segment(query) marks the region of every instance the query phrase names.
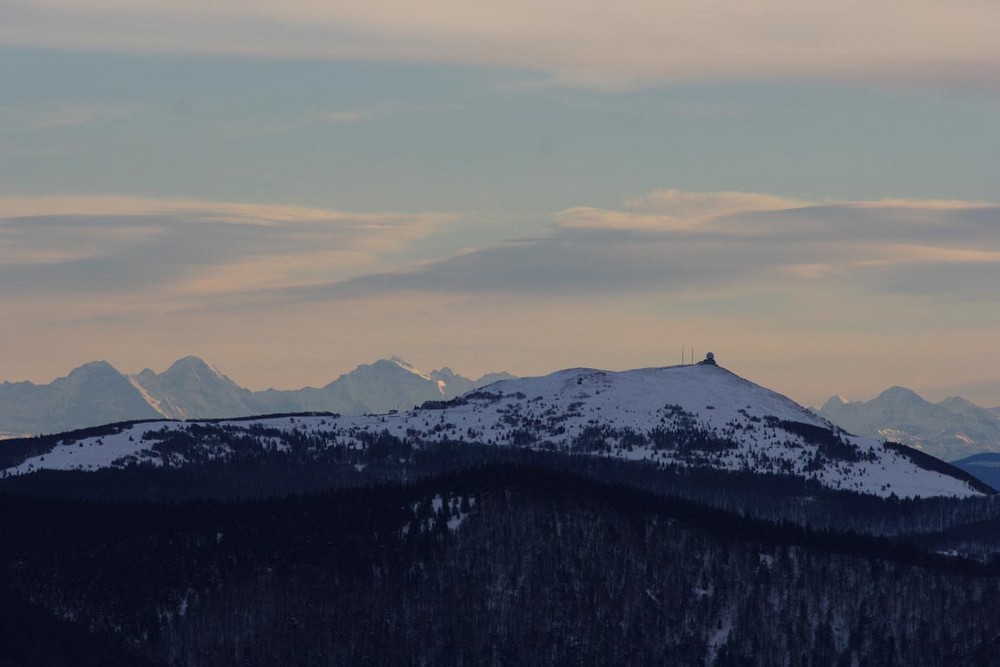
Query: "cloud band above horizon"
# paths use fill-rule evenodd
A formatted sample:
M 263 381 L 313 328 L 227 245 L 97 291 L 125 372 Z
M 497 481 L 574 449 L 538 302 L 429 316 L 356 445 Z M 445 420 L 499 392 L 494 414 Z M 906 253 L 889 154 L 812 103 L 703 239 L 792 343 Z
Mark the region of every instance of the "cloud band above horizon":
M 885 0 L 875 4 L 858 0 L 838 0 L 820 5 L 780 0 L 753 2 L 676 0 L 652 5 L 644 2 L 590 2 L 586 6 L 561 0 L 491 4 L 438 0 L 417 4 L 394 0 L 386 2 L 291 0 L 280 3 L 251 3 L 226 0 L 211 3 L 158 0 L 12 0 L 0 12 L 0 46 L 282 58 L 310 58 L 466 65 L 540 73 L 546 79 L 541 83 L 618 90 L 673 82 L 755 80 L 816 80 L 938 85 L 996 89 L 1000 83 L 1000 52 L 995 27 L 1000 24 L 1000 4 L 984 0 L 944 4 L 923 0 Z
M 865 292 L 936 293 L 945 282 L 936 270 L 943 266 L 989 277 L 1000 267 L 1000 206 L 981 202 L 925 200 L 886 200 L 867 202 L 810 202 L 766 194 L 734 192 L 696 193 L 660 189 L 613 210 L 576 205 L 557 213 L 547 233 L 421 260 L 407 254 L 415 243 L 430 247 L 459 217 L 450 213 L 352 213 L 287 206 L 104 197 L 0 199 L 0 295 L 11 298 L 31 292 L 137 291 L 142 286 L 169 289 L 197 283 L 200 275 L 230 276 L 216 281 L 215 292 L 288 301 L 360 298 L 391 292 L 551 294 L 669 289 L 694 293 L 708 285 L 714 289 L 795 280 L 836 283 Z M 997 294 L 978 279 L 951 294 L 958 301 Z

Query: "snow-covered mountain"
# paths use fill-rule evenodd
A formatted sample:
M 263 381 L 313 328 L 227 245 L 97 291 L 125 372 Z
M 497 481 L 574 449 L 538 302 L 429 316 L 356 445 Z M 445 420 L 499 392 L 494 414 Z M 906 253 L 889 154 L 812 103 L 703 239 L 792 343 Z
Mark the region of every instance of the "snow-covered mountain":
M 449 399 L 494 380 L 514 377 L 506 373 L 487 374 L 478 380 L 467 379 L 446 367 L 426 374 L 396 355 L 370 364 L 362 364 L 350 372 L 342 375 L 322 388 L 308 388 L 290 391 L 270 390 L 254 393 L 255 414 L 306 411 L 326 411 L 352 415 L 408 410 L 429 400 Z
M 980 407 L 960 397 L 950 397 L 936 404 L 927 401 L 911 390 L 898 386 L 887 389 L 871 401 L 849 402 L 838 396 L 831 397 L 819 411 L 821 415 L 849 432 L 876 438 L 883 438 L 911 446 L 946 460 L 956 460 L 979 452 L 1000 450 L 1000 416 L 994 411 Z
M 183 419 L 230 418 L 288 412 L 324 411 L 350 415 L 409 409 L 426 401 L 453 398 L 469 390 L 497 380 L 514 377 L 505 373 L 488 374 L 477 380 L 466 378 L 446 367 L 426 374 L 397 356 L 361 365 L 320 388 L 308 387 L 296 390 L 270 390 L 254 392 L 244 388 L 198 357 L 188 356 L 177 361 L 161 374 L 148 369 L 127 377 L 105 362 L 87 364 L 48 385 L 38 385 L 28 382 L 0 384 L 0 432 L 15 435 L 59 432 L 122 421 L 158 418 Z
M 989 491 L 968 475 L 932 457 L 901 446 L 849 435 L 795 402 L 712 364 L 614 372 L 577 368 L 541 377 L 501 380 L 452 400 L 432 400 L 416 409 L 384 415 L 343 416 L 313 415 L 211 423 L 134 424 L 97 436 L 68 439 L 9 466 L 2 474 L 19 475 L 46 468 L 87 470 L 138 463 L 181 466 L 196 460 L 224 460 L 249 441 L 262 451 L 287 451 L 302 447 L 317 451 L 333 447 L 364 450 L 378 443 L 417 446 L 444 441 L 561 451 L 572 454 L 602 456 L 674 466 L 710 467 L 736 471 L 789 474 L 816 480 L 827 487 L 886 496 L 970 496 Z
M 341 376 L 322 389 L 326 400 L 325 405 L 336 406 L 333 411 L 348 414 L 387 412 L 391 410 L 407 410 L 428 400 L 441 399 L 445 394 L 444 385 L 398 357 L 381 359 L 369 365 L 361 365 L 349 373 Z
M 51 433 L 129 419 L 150 419 L 162 416 L 145 399 L 140 391 L 124 376 L 106 362 L 100 361 L 82 366 L 46 385 L 38 385 L 30 382 L 0 383 L 0 431 L 15 433 Z
M 255 414 L 256 410 L 253 393 L 241 387 L 219 371 L 199 358 L 189 355 L 177 361 L 162 373 L 158 374 L 148 369 L 130 377 L 131 382 L 139 389 L 149 404 L 165 417 L 175 419 L 210 418 L 224 416 L 241 416 Z

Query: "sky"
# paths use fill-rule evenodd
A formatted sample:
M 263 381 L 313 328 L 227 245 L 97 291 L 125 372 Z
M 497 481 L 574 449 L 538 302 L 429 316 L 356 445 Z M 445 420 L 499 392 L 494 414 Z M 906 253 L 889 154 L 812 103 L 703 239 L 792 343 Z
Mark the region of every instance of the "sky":
M 500 370 L 530 376 L 576 365 L 616 369 L 680 363 L 682 347 L 714 352 L 722 366 L 809 405 L 835 394 L 867 400 L 891 385 L 905 385 L 934 400 L 957 394 L 986 406 L 1000 406 L 1000 8 L 994 0 L 836 0 L 821 4 L 774 0 L 527 2 L 248 0 L 4 0 L 0 13 L 0 380 L 47 382 L 86 362 L 104 358 L 124 372 L 166 368 L 176 357 L 199 355 L 248 388 L 319 386 L 360 364 L 396 354 L 427 370 L 446 365 L 469 377 Z

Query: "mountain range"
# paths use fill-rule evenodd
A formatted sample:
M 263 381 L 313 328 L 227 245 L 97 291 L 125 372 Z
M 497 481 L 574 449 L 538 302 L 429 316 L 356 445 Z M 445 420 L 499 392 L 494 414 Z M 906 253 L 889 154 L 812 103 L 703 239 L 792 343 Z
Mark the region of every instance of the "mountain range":
M 405 410 L 429 400 L 447 400 L 473 389 L 513 376 L 506 373 L 491 373 L 474 380 L 461 376 L 447 367 L 425 374 L 396 356 L 361 365 L 320 388 L 308 387 L 296 390 L 251 391 L 242 387 L 202 359 L 190 356 L 178 360 L 161 374 L 146 368 L 136 375 L 124 375 L 105 361 L 89 363 L 74 370 L 67 376 L 43 385 L 26 382 L 0 383 L 0 434 L 18 435 L 60 432 L 127 420 L 224 418 L 289 412 L 324 411 L 350 415 Z
M 905 444 L 942 459 L 953 461 L 981 452 L 1000 450 L 1000 408 L 989 409 L 981 407 L 961 397 L 949 397 L 937 403 L 929 402 L 910 389 L 896 386 L 886 390 L 870 401 L 848 401 L 838 396 L 832 397 L 816 412 L 851 433 Z
M 320 459 L 332 453 L 381 451 L 380 456 L 400 457 L 417 447 L 465 443 L 476 445 L 608 458 L 670 468 L 713 469 L 732 472 L 792 476 L 829 488 L 888 497 L 971 496 L 993 492 L 972 476 L 910 448 L 865 437 L 852 436 L 788 398 L 711 363 L 616 372 L 582 368 L 570 369 L 540 377 L 502 380 L 455 398 L 429 400 L 413 410 L 377 415 L 301 414 L 242 420 L 143 422 L 118 425 L 93 433 L 13 442 L 0 476 L 15 477 L 43 470 L 92 471 L 142 465 L 168 468 L 286 453 Z M 371 386 L 383 376 L 370 374 L 375 367 L 422 378 L 396 361 L 386 361 L 340 380 L 339 396 L 353 397 L 349 389 L 363 389 L 374 395 L 397 384 Z
M 397 359 L 363 368 L 336 391 L 346 401 L 364 394 L 398 396 L 379 371 L 435 383 L 435 396 L 412 409 L 361 415 L 310 412 L 208 420 L 168 420 L 161 412 L 195 413 L 217 404 L 197 404 L 187 395 L 203 384 L 227 387 L 222 375 L 190 360 L 171 373 L 123 379 L 130 388 L 157 401 L 156 418 L 0 442 L 0 665 L 264 667 L 268 665 L 445 664 L 898 665 L 996 665 L 1000 622 L 989 606 L 1000 594 L 1000 495 L 965 471 L 906 446 L 849 434 L 815 412 L 712 363 L 614 372 L 578 367 L 539 377 L 500 380 L 447 399 L 449 373 L 419 375 Z M 60 383 L 59 388 L 95 376 L 120 389 L 123 377 L 97 364 Z M 219 399 L 226 410 L 242 408 L 254 395 L 235 390 Z

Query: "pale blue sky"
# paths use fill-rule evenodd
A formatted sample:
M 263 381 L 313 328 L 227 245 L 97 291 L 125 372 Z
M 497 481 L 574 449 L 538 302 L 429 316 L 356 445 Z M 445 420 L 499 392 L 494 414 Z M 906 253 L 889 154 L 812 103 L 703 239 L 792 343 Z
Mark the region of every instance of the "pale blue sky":
M 3 194 L 125 194 L 293 204 L 355 210 L 476 210 L 544 216 L 572 204 L 607 206 L 663 186 L 696 191 L 743 190 L 812 198 L 863 199 L 889 197 L 993 200 L 1000 171 L 1000 92 L 931 87 L 788 83 L 672 84 L 623 93 L 526 87 L 533 74 L 473 67 L 40 51 L 7 48 L 0 52 L 0 141 L 6 157 L 0 167 Z
M 615 368 L 675 362 L 682 343 L 713 348 L 735 371 L 813 404 L 836 392 L 866 399 L 890 384 L 905 384 L 938 398 L 952 392 L 1000 406 L 1000 228 L 1000 48 L 995 45 L 1000 13 L 994 3 L 968 0 L 947 13 L 928 0 L 834 1 L 820 13 L 780 0 L 754 8 L 727 0 L 711 6 L 676 0 L 659 5 L 595 2 L 585 14 L 569 2 L 511 2 L 503 11 L 437 0 L 415 15 L 406 3 L 275 3 L 219 2 L 211 12 L 196 2 L 13 0 L 0 11 L 0 304 L 7 316 L 0 379 L 47 381 L 80 363 L 104 357 L 128 372 L 197 353 L 251 387 L 318 385 L 362 362 L 397 353 L 426 368 L 447 364 L 469 375 L 503 369 L 525 375 L 577 364 Z

